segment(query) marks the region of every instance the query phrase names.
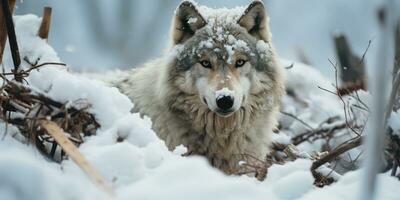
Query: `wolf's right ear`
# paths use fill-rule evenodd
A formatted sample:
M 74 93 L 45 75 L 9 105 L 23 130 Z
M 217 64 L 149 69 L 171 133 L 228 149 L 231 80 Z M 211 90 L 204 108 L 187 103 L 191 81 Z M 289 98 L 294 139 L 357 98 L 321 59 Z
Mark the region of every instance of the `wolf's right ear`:
M 248 31 L 248 33 L 260 40 L 268 41 L 270 39 L 268 27 L 268 16 L 266 15 L 266 11 L 263 2 L 260 0 L 254 0 L 247 8 L 239 19 L 238 24 L 243 27 Z
M 192 37 L 197 30 L 205 26 L 206 25 L 206 21 L 204 19 L 200 14 L 196 8 L 194 4 L 189 1 L 183 1 L 178 7 L 176 11 L 175 12 L 175 16 L 172 29 L 172 35 L 174 44 L 179 44 L 184 42 L 188 39 Z

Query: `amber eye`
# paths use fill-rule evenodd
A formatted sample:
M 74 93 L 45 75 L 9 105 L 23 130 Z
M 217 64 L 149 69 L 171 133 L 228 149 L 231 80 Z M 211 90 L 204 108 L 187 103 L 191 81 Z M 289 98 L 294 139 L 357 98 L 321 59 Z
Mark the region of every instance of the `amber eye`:
M 212 67 L 210 62 L 206 60 L 202 60 L 204 61 L 200 61 L 200 63 L 203 67 L 207 68 L 211 68 Z
M 238 59 L 240 60 L 237 60 L 235 66 L 238 68 L 243 66 L 246 62 L 246 61 L 242 59 Z

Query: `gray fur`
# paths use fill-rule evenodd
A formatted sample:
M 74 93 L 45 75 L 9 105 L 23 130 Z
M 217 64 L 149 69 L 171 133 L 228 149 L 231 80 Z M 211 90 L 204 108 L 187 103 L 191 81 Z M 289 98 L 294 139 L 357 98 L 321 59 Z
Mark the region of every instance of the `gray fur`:
M 271 44 L 268 28 L 268 22 L 262 2 L 256 1 L 248 7 L 242 16 L 238 16 L 238 23 L 221 24 L 216 23 L 211 27 L 207 27 L 209 21 L 201 16 L 201 11 L 197 11 L 196 7 L 188 2 L 182 3 L 177 12 L 172 28 L 172 38 L 173 47 L 170 54 L 146 64 L 141 68 L 128 71 L 122 76 L 115 77 L 113 84 L 117 87 L 134 102 L 134 110 L 150 117 L 153 123 L 153 128 L 160 138 L 164 140 L 170 150 L 181 144 L 188 148 L 189 154 L 202 155 L 208 158 L 211 164 L 227 173 L 231 172 L 237 168 L 241 155 L 246 153 L 262 159 L 268 153 L 272 131 L 275 126 L 277 113 L 284 90 L 282 68 L 277 62 L 277 56 Z M 215 67 L 212 73 L 223 75 L 229 73 L 240 73 L 239 79 L 248 80 L 250 84 L 248 90 L 245 90 L 243 101 L 238 110 L 228 117 L 222 117 L 210 110 L 202 100 L 199 89 L 195 87 L 199 78 L 204 78 L 204 73 L 196 72 L 202 70 L 198 63 L 204 54 L 215 63 Z M 238 40 L 244 41 L 248 48 L 245 52 L 239 48 L 235 50 L 247 58 L 249 71 L 243 74 L 229 67 L 227 60 L 229 53 L 225 47 L 227 40 L 213 40 L 213 47 L 201 47 L 200 42 L 210 39 L 210 30 L 221 27 L 223 32 L 234 36 Z M 202 21 L 196 25 L 194 29 L 186 33 L 182 23 L 187 28 L 187 15 L 200 16 Z M 262 53 L 257 46 L 260 39 L 271 47 Z M 251 20 L 253 16 L 258 16 L 262 10 L 262 19 L 256 22 Z M 256 23 L 260 23 L 258 29 L 251 29 Z M 254 8 L 256 13 L 252 13 L 253 6 Z M 214 51 L 217 47 L 219 51 Z

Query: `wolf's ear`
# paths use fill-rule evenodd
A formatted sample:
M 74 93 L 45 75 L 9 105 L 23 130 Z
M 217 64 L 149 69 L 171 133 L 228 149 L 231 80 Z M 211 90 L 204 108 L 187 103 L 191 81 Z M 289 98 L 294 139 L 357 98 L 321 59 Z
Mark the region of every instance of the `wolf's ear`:
M 268 19 L 264 5 L 261 0 L 255 0 L 249 5 L 243 14 L 238 20 L 238 24 L 246 29 L 249 33 L 250 34 L 260 40 L 268 41 L 269 40 Z
M 185 41 L 193 36 L 196 31 L 206 25 L 206 21 L 204 19 L 200 14 L 196 8 L 194 4 L 189 1 L 183 1 L 178 7 L 175 13 L 175 18 L 173 24 L 172 31 L 172 35 L 174 44 L 177 44 L 185 42 Z

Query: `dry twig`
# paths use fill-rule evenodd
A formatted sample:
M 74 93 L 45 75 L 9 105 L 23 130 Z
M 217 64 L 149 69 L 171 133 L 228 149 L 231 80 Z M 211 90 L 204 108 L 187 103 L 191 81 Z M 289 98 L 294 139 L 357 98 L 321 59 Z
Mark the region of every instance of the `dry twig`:
M 45 120 L 41 120 L 40 123 L 41 127 L 43 127 L 49 135 L 51 135 L 55 140 L 62 148 L 71 159 L 84 171 L 99 188 L 108 193 L 115 196 L 115 192 L 113 190 L 111 186 L 98 172 L 85 158 L 79 151 L 77 147 L 70 141 L 62 129 L 55 123 L 51 121 Z
M 319 159 L 313 162 L 311 169 L 314 170 L 326 163 L 336 158 L 340 155 L 344 153 L 361 145 L 362 137 L 358 137 L 344 143 L 333 150 L 326 155 Z

